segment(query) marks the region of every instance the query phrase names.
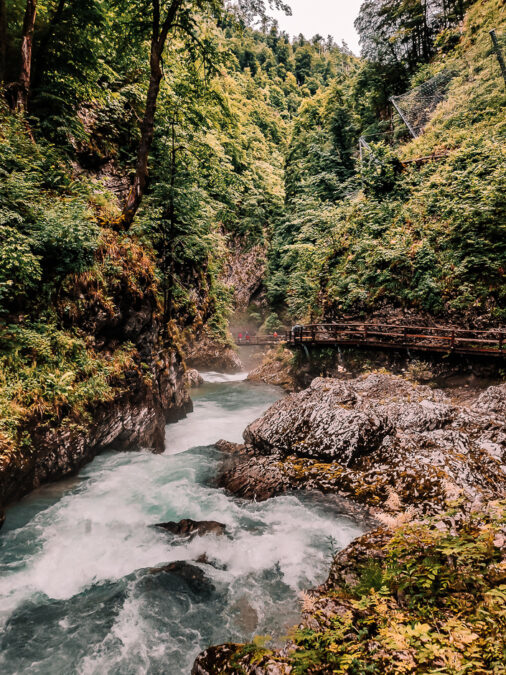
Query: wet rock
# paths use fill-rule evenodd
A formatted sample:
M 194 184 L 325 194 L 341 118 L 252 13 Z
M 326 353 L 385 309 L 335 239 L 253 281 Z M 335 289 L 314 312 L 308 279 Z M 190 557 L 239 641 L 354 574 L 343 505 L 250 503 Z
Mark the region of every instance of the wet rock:
M 197 595 L 209 596 L 215 589 L 214 585 L 208 578 L 200 567 L 189 563 L 185 561 L 176 561 L 160 567 L 149 569 L 149 575 L 161 575 L 165 574 L 176 577 L 184 582 L 188 589 Z
M 293 355 L 291 351 L 280 346 L 279 348 L 269 350 L 265 356 L 261 365 L 249 373 L 247 380 L 257 382 L 263 382 L 267 384 L 283 387 L 286 391 L 292 391 L 296 388 L 293 376 L 291 371 Z
M 185 376 L 185 382 L 189 388 L 198 388 L 204 384 L 204 379 L 197 370 L 193 368 L 186 371 Z
M 230 345 L 217 342 L 210 336 L 205 334 L 201 339 L 188 346 L 187 351 L 186 362 L 188 366 L 194 369 L 231 373 L 240 372 L 243 367 L 237 352 Z
M 269 656 L 260 659 L 257 654 L 253 659 L 250 653 L 243 653 L 243 645 L 231 644 L 226 644 L 215 647 L 211 647 L 198 656 L 191 671 L 191 675 L 236 675 L 240 674 L 245 675 L 289 675 L 294 671 L 289 664 L 281 662 L 279 655 L 275 660 Z
M 5 521 L 5 515 L 1 510 L 0 512 L 0 529 L 1 529 Z
M 360 573 L 366 563 L 373 559 L 380 564 L 385 558 L 385 547 L 392 537 L 392 533 L 385 528 L 379 528 L 360 537 L 351 542 L 348 546 L 337 554 L 333 561 L 328 579 L 316 592 L 319 593 L 329 591 L 337 586 L 346 585 L 350 586 L 354 585 L 358 582 Z
M 281 400 L 272 406 L 264 416 L 249 426 L 244 433 L 245 442 L 254 447 L 258 453 L 287 455 L 292 454 L 303 457 L 314 457 L 338 461 L 346 467 L 360 456 L 374 451 L 382 442 L 392 429 L 385 414 L 375 409 L 363 410 L 348 407 L 357 401 L 356 393 L 340 380 L 326 380 L 318 377 L 308 390 L 290 396 Z
M 502 384 L 502 385 L 489 387 L 485 392 L 481 394 L 472 406 L 472 410 L 477 413 L 480 414 L 490 415 L 498 418 L 502 418 L 503 422 L 506 418 L 506 384 Z
M 195 559 L 195 562 L 198 563 L 208 565 L 216 569 L 223 571 L 227 570 L 227 566 L 209 558 L 209 557 L 205 552 Z
M 284 493 L 295 487 L 284 469 L 282 458 L 278 456 L 258 457 L 253 455 L 242 445 L 243 450 L 234 454 L 224 462 L 216 481 L 217 487 L 225 488 L 229 492 L 238 497 L 259 501 L 263 501 Z
M 455 406 L 442 392 L 389 375 L 374 374 L 349 381 L 317 378 L 307 390 L 287 397 L 273 406 L 245 431 L 246 446 L 237 448 L 226 459 L 219 480 L 221 486 L 241 497 L 263 499 L 295 489 L 314 490 L 341 495 L 359 503 L 397 514 L 411 506 L 426 514 L 444 509 L 448 494 L 462 494 L 469 499 L 494 499 L 504 495 L 506 484 L 506 422 L 502 411 L 506 396 L 506 387 L 492 387 L 471 406 Z
M 219 440 L 215 445 L 222 452 L 231 454 L 240 452 L 244 450 L 244 445 L 226 441 L 227 440 Z
M 235 621 L 243 633 L 249 633 L 253 634 L 258 627 L 259 619 L 258 613 L 252 605 L 246 596 L 242 596 L 232 605 L 231 610 L 234 616 Z
M 177 536 L 182 537 L 204 536 L 210 534 L 218 536 L 224 535 L 226 531 L 226 526 L 223 524 L 216 521 L 196 521 L 189 519 L 184 519 L 177 522 L 170 522 L 157 524 L 156 527 L 160 528 Z
M 234 664 L 234 658 L 240 653 L 241 645 L 229 644 L 209 648 L 200 654 L 197 658 L 192 668 L 191 675 L 215 675 L 218 673 L 229 674 L 233 673 Z

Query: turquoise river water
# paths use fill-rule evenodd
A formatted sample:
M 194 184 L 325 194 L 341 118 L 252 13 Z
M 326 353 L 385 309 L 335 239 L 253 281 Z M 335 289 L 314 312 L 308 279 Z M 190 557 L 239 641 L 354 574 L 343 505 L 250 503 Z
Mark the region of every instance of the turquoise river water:
M 278 389 L 243 381 L 244 375 L 228 376 L 208 372 L 205 385 L 194 392 L 194 412 L 185 419 L 167 427 L 165 454 L 109 453 L 100 455 L 74 478 L 42 488 L 10 509 L 0 539 L 0 674 L 92 675 L 189 674 L 196 655 L 211 644 L 250 640 L 255 633 L 281 639 L 298 619 L 300 591 L 325 581 L 333 548 L 344 546 L 361 533 L 361 527 L 342 514 L 331 500 L 313 496 L 283 496 L 260 503 L 238 500 L 211 486 L 221 455 L 213 445 L 219 438 L 239 442 L 244 428 L 283 394 Z M 151 525 L 184 518 L 221 521 L 227 525 L 227 537 L 211 535 L 182 541 Z M 175 561 L 187 561 L 200 567 L 207 577 L 204 583 L 195 585 L 177 573 L 150 573 L 151 568 Z M 208 563 L 192 563 L 205 553 Z

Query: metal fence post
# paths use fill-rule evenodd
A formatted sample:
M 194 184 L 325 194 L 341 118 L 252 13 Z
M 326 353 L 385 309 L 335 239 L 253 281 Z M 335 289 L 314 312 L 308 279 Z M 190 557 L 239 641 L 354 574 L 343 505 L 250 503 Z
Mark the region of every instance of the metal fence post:
M 502 74 L 506 86 L 506 65 L 498 39 L 496 34 L 495 29 L 489 31 L 496 55 L 500 65 Z
M 399 115 L 413 137 L 413 138 L 417 138 L 417 135 L 414 129 L 408 121 L 398 105 L 396 104 L 394 95 L 390 99 L 390 100 L 394 106 Z

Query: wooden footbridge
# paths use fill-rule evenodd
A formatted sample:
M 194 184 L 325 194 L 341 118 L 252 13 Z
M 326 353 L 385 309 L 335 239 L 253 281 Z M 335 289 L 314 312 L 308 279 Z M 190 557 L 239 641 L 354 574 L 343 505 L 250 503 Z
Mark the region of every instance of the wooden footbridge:
M 249 336 L 236 341 L 239 346 L 258 346 L 283 344 L 288 347 L 295 347 L 303 345 L 318 346 L 350 347 L 368 349 L 386 349 L 451 354 L 483 356 L 506 359 L 506 328 L 501 328 L 486 330 L 471 330 L 448 327 L 406 326 L 387 324 L 353 323 L 315 324 L 296 326 L 283 335 Z
M 281 335 L 263 335 L 259 336 L 257 335 L 239 338 L 236 338 L 236 344 L 239 346 L 273 346 L 279 344 L 283 344 L 287 342 L 286 334 Z
M 375 349 L 411 350 L 445 354 L 478 355 L 499 358 L 506 358 L 506 328 L 486 330 L 470 330 L 441 327 L 415 326 L 400 326 L 388 324 L 354 323 L 337 323 L 333 324 L 319 324 L 296 326 L 285 335 L 286 346 L 308 345 L 348 347 Z

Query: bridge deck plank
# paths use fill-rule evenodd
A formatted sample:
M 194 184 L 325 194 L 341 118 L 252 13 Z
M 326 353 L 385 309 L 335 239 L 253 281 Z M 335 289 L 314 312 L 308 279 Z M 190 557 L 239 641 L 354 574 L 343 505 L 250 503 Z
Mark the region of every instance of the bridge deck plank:
M 306 344 L 328 346 L 355 346 L 363 348 L 382 348 L 430 351 L 438 353 L 454 353 L 466 355 L 483 355 L 506 358 L 506 329 L 499 328 L 494 330 L 478 331 L 448 327 L 396 326 L 385 324 L 371 324 L 351 322 L 337 324 L 312 324 L 296 328 L 286 334 L 286 344 L 291 347 L 300 344 Z

